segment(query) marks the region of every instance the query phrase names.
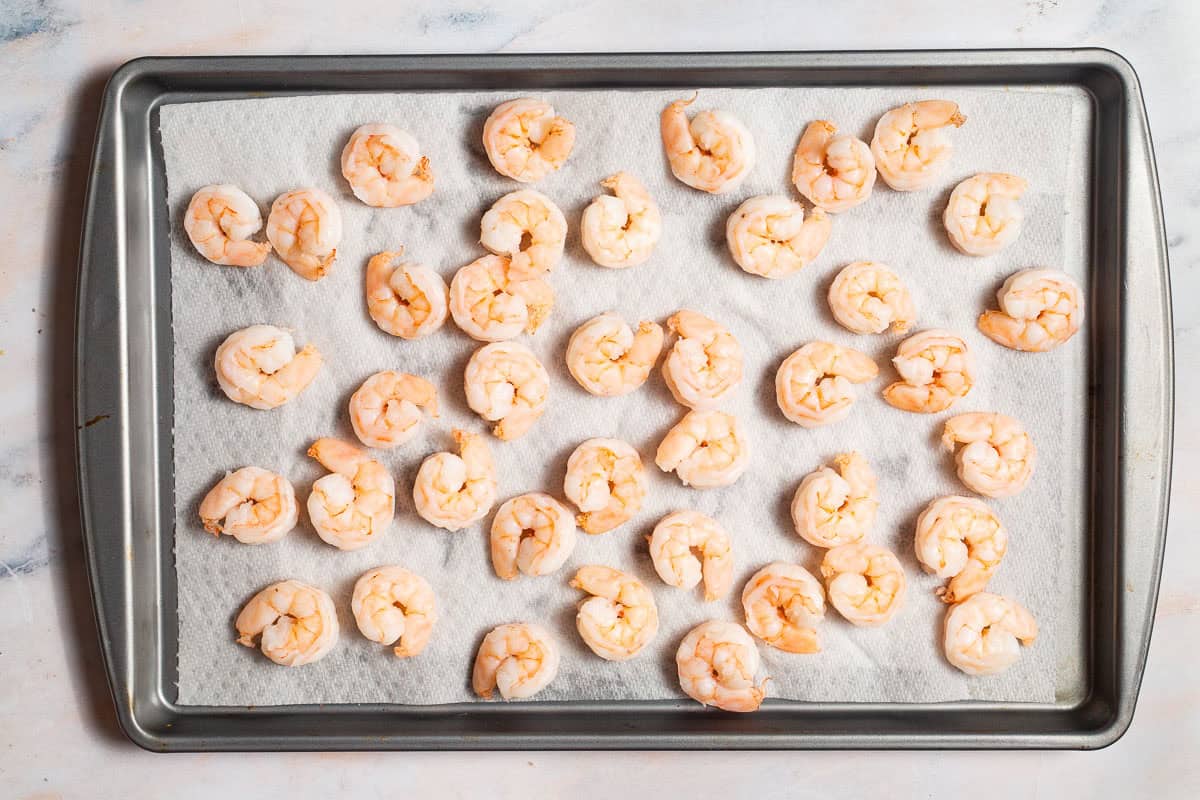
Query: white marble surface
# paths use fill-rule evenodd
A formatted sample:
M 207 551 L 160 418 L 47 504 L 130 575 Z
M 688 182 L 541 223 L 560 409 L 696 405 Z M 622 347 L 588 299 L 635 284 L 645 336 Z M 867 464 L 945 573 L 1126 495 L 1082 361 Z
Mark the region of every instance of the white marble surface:
M 1200 150 L 1200 112 L 1192 100 L 1200 71 L 1193 35 L 1200 27 L 1200 6 L 1187 0 L 1118 4 L 996 0 L 963 16 L 960 3 L 893 1 L 886 15 L 833 3 L 804 15 L 782 0 L 733 16 L 734 3 L 664 2 L 648 13 L 635 1 L 488 4 L 444 1 L 381 4 L 368 17 L 354 18 L 331 0 L 178 5 L 165 2 L 0 0 L 0 249 L 0 607 L 0 794 L 15 797 L 205 797 L 276 791 L 294 797 L 412 792 L 433 796 L 663 796 L 736 785 L 736 796 L 775 798 L 813 791 L 825 796 L 1118 796 L 1193 797 L 1200 794 L 1200 693 L 1194 675 L 1200 652 L 1200 542 L 1193 533 L 1200 520 L 1200 407 L 1188 400 L 1200 387 L 1200 311 L 1191 296 L 1200 288 Z M 1171 529 L 1153 644 L 1136 717 L 1126 737 L 1098 753 L 829 754 L 825 753 L 575 753 L 150 755 L 127 743 L 116 730 L 94 638 L 79 543 L 71 459 L 71 319 L 82 194 L 100 90 L 110 70 L 131 57 L 150 54 L 913 48 L 1096 45 L 1116 49 L 1132 61 L 1143 81 L 1160 169 L 1174 284 L 1178 397 Z

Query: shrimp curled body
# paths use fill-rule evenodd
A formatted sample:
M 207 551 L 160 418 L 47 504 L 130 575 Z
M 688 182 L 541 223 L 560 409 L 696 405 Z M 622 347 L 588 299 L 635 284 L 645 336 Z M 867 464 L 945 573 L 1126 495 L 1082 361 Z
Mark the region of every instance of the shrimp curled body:
M 736 482 L 748 466 L 750 453 L 747 437 L 739 420 L 731 414 L 719 411 L 691 411 L 667 433 L 657 449 L 655 463 L 665 472 L 675 471 L 682 484 L 702 489 L 724 487 Z
M 1038 626 L 1031 613 L 1015 600 L 996 594 L 981 592 L 950 608 L 946 615 L 944 629 L 944 650 L 949 663 L 969 675 L 989 675 L 1004 671 L 1019 659 L 1021 646 L 1031 646 L 1038 636 Z
M 776 373 L 776 397 L 779 408 L 789 420 L 806 428 L 823 426 L 845 419 L 856 400 L 852 384 L 866 382 L 876 377 L 879 369 L 870 357 L 858 351 L 831 343 L 818 341 L 804 345 L 786 358 Z
M 900 562 L 893 553 L 880 546 L 863 543 L 840 545 L 827 551 L 821 565 L 821 572 L 826 581 L 829 601 L 848 621 L 857 626 L 879 626 L 891 619 L 903 604 L 906 591 L 906 578 Z
M 437 617 L 435 597 L 431 586 L 424 578 L 399 566 L 383 566 L 364 573 L 356 582 L 351 599 L 351 608 L 360 632 L 369 640 L 385 645 L 393 645 L 394 656 L 405 658 L 419 654 L 429 642 Z
M 831 213 L 843 212 L 866 201 L 872 192 L 876 175 L 875 160 L 867 143 L 847 134 L 837 135 L 837 127 L 831 122 L 819 120 L 809 124 L 801 136 L 793 160 L 792 180 L 798 191 L 814 205 Z
M 744 628 L 734 623 L 712 620 L 693 628 L 683 639 L 676 653 L 676 663 L 681 687 L 686 694 L 703 704 L 734 712 L 752 712 L 759 708 L 765 696 L 764 681 L 756 683 L 755 677 L 760 665 L 760 657 L 754 641 Z
M 529 493 L 512 498 L 500 506 L 492 522 L 490 537 L 491 560 L 497 576 L 505 580 L 514 580 L 521 574 L 538 576 L 550 574 L 563 565 L 573 551 L 576 540 L 576 524 L 571 512 L 557 500 L 545 493 Z
M 944 169 L 952 154 L 952 143 L 945 133 L 951 126 L 960 127 L 966 120 L 954 102 L 942 100 L 926 100 L 904 105 L 886 112 L 878 120 L 871 143 L 871 149 L 878 171 L 888 185 L 896 191 L 915 191 L 929 186 Z
M 1069 340 L 1080 329 L 1083 313 L 1083 302 L 1081 289 L 1071 277 L 1062 272 L 1044 269 L 1026 269 L 1009 276 L 997 294 L 1001 310 L 988 310 L 981 315 L 977 323 L 980 331 L 999 344 L 1019 351 L 1044 352 L 1055 348 Z
M 825 467 L 806 476 L 796 490 L 791 506 L 791 515 L 797 533 L 806 541 L 818 547 L 829 548 L 861 541 L 873 526 L 879 504 L 876 477 L 865 458 L 854 452 L 838 455 L 835 460 L 838 471 Z
M 613 195 L 600 195 L 584 210 L 580 225 L 582 245 L 594 262 L 603 267 L 622 269 L 638 265 L 649 259 L 662 233 L 661 213 L 642 183 L 636 177 L 624 172 L 619 172 L 601 181 L 601 186 L 612 191 Z
M 676 178 L 692 188 L 715 194 L 727 193 L 736 189 L 754 167 L 756 156 L 754 141 L 748 129 L 737 119 L 723 111 L 705 110 L 698 113 L 689 121 L 685 109 L 696 97 L 671 102 L 661 114 L 660 125 L 661 135 L 670 168 Z
M 322 357 L 313 344 L 307 345 L 297 353 L 292 335 L 286 330 L 268 325 L 253 325 L 230 334 L 216 351 L 215 370 L 218 384 L 229 399 L 256 409 L 264 410 L 278 407 L 296 398 L 315 378 L 322 364 Z
M 319 536 L 327 543 L 343 550 L 359 549 L 381 536 L 393 519 L 395 490 L 392 475 L 381 463 L 370 458 L 357 448 L 334 438 L 320 438 L 309 448 L 308 454 L 332 472 L 314 482 L 307 504 L 310 519 Z
M 831 285 L 828 294 L 828 303 L 835 318 L 842 326 L 855 333 L 863 334 L 882 333 L 890 328 L 894 333 L 905 333 L 915 319 L 915 309 L 909 292 L 897 274 L 883 263 L 861 261 L 849 264 L 838 273 Z
M 916 523 L 915 548 L 917 557 L 926 571 L 951 580 L 947 586 L 938 588 L 937 593 L 944 602 L 953 604 L 984 590 L 1006 553 L 1008 537 L 998 518 L 983 502 L 973 498 L 957 496 L 947 496 L 933 500 L 921 513 Z
M 564 165 L 573 147 L 575 136 L 575 129 L 572 123 L 563 117 L 556 115 L 554 108 L 546 102 L 531 98 L 519 98 L 500 104 L 486 120 L 483 131 L 483 145 L 491 165 L 502 175 L 524 183 L 536 182 Z
M 431 524 L 449 531 L 457 531 L 483 518 L 490 510 L 496 500 L 497 484 L 494 463 L 484 436 L 456 429 L 453 436 L 461 455 L 444 452 L 435 453 L 424 460 L 419 469 L 413 488 L 414 505 L 418 514 Z
M 297 274 L 310 281 L 317 281 L 325 276 L 336 258 L 337 248 L 342 236 L 342 221 L 340 209 L 328 194 L 317 188 L 302 188 L 282 194 L 273 202 L 266 226 L 267 237 L 279 257 Z
M 948 331 L 935 329 L 920 332 L 904 340 L 899 346 L 892 362 L 901 379 L 885 388 L 883 392 L 884 399 L 895 408 L 916 413 L 937 413 L 945 410 L 971 391 L 975 379 L 973 355 L 962 337 Z
M 215 264 L 248 267 L 261 265 L 272 250 L 270 244 L 250 240 L 264 225 L 258 205 L 246 193 L 234 185 L 205 185 L 193 195 L 184 215 L 184 228 L 192 244 L 202 256 Z
M 740 344 L 728 329 L 711 319 L 694 311 L 682 309 L 668 319 L 667 328 L 678 336 L 664 360 L 662 370 L 664 379 L 672 394 L 679 403 L 695 410 L 710 410 L 715 408 L 737 388 L 743 378 L 743 352 Z
M 428 158 L 420 154 L 418 143 L 412 135 L 390 124 L 374 123 L 360 126 L 351 136 L 341 153 L 341 170 L 355 196 L 368 206 L 390 208 L 415 204 L 428 197 L 434 189 L 434 179 Z
M 566 364 L 572 376 L 589 393 L 600 396 L 617 396 L 630 393 L 645 383 L 662 349 L 664 334 L 662 327 L 653 321 L 641 321 L 635 331 L 617 314 L 609 312 L 593 318 L 582 325 L 572 334 L 567 347 Z
M 594 438 L 581 443 L 569 456 L 564 482 L 564 494 L 581 510 L 577 520 L 580 527 L 589 534 L 603 533 L 613 529 L 627 521 L 640 510 L 647 490 L 647 481 L 643 464 L 637 451 L 627 443 L 616 439 Z
M 339 632 L 336 610 L 331 597 L 322 590 L 295 580 L 287 580 L 268 586 L 255 595 L 243 608 L 235 620 L 235 627 L 238 634 L 237 643 L 253 648 L 255 637 L 260 637 L 260 649 L 273 662 L 285 666 L 299 666 L 317 661 L 326 655 L 336 643 Z
M 464 381 L 467 401 L 470 408 L 486 420 L 494 422 L 493 434 L 502 440 L 512 440 L 524 435 L 541 416 L 545 408 L 549 390 L 549 377 L 543 365 L 527 347 L 515 342 L 496 342 L 484 346 L 473 354 L 465 368 Z
M 1021 491 L 1028 482 L 1036 462 L 1036 448 L 1031 438 L 1018 421 L 1011 417 L 996 413 L 967 413 L 947 419 L 942 437 L 942 446 L 948 450 L 954 450 L 957 444 L 966 444 L 956 455 L 959 477 L 966 486 L 983 495 L 995 498 L 1011 496 Z
M 285 477 L 257 467 L 244 467 L 224 476 L 208 493 L 200 504 L 199 515 L 206 530 L 217 536 L 224 533 L 245 544 L 262 544 L 278 541 L 296 526 L 298 519 L 298 509 L 293 486 Z
M 628 574 L 606 566 L 588 565 L 578 570 L 569 585 L 591 595 L 579 603 L 576 619 L 577 628 L 582 639 L 595 654 L 606 660 L 623 661 L 637 655 L 655 635 L 658 629 L 658 611 L 652 594 L 642 582 Z
M 401 247 L 398 251 L 379 253 L 370 259 L 366 270 L 365 283 L 368 312 L 379 328 L 390 335 L 409 340 L 424 337 L 438 330 L 445 322 L 448 311 L 449 290 L 441 276 L 423 264 L 408 262 L 396 263 L 404 251 Z
M 744 201 L 729 217 L 726 227 L 726 242 L 734 260 L 745 272 L 768 278 L 780 278 L 796 273 L 816 259 L 828 240 L 832 227 L 830 218 L 822 208 L 816 208 L 807 218 L 801 205 L 783 196 L 757 196 Z
M 770 645 L 789 653 L 817 653 L 821 648 L 817 627 L 825 615 L 825 593 L 819 581 L 803 567 L 793 564 L 774 562 L 765 566 L 753 575 L 743 589 L 742 602 L 749 631 Z
M 730 537 L 716 520 L 695 511 L 678 511 L 663 517 L 648 538 L 650 556 L 656 571 L 665 583 L 676 588 L 691 589 L 703 580 L 705 601 L 718 600 L 727 593 L 732 585 L 734 564 Z
M 560 659 L 559 648 L 547 630 L 538 625 L 530 623 L 501 624 L 486 635 L 477 653 L 472 676 L 473 689 L 481 698 L 490 699 L 497 688 L 504 700 L 529 698 L 546 687 L 557 675 Z

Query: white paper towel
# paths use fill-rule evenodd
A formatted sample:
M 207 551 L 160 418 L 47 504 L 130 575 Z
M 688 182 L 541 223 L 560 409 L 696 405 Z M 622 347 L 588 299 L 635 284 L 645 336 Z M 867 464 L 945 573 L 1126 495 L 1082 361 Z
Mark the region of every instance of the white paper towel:
M 424 456 L 450 447 L 451 427 L 488 428 L 465 407 L 461 372 L 476 344 L 449 322 L 437 335 L 409 343 L 379 332 L 364 310 L 363 271 L 370 254 L 400 246 L 445 276 L 479 256 L 479 217 L 497 197 L 520 187 L 491 170 L 479 144 L 483 120 L 509 94 L 463 93 L 320 96 L 166 105 L 160 111 L 171 220 L 171 266 L 175 385 L 176 554 L 179 622 L 179 703 L 216 705 L 369 702 L 424 704 L 471 700 L 470 669 L 481 635 L 503 621 L 535 621 L 550 626 L 563 650 L 560 673 L 538 700 L 680 698 L 672 656 L 684 632 L 709 617 L 741 621 L 740 590 L 746 577 L 770 560 L 793 560 L 816 572 L 822 553 L 794 535 L 787 508 L 799 479 L 843 450 L 867 455 L 880 477 L 880 515 L 870 539 L 896 550 L 909 576 L 908 600 L 899 615 L 881 629 L 855 629 L 829 609 L 821 654 L 797 657 L 760 645 L 769 696 L 814 701 L 943 701 L 973 699 L 1049 702 L 1080 691 L 1080 590 L 1083 572 L 1088 336 L 1048 355 L 1019 354 L 992 344 L 973 325 L 1005 275 L 1040 264 L 1062 269 L 1089 285 L 1085 245 L 1089 106 L 1084 93 L 1069 89 L 963 88 L 936 92 L 958 102 L 969 121 L 956 132 L 954 161 L 933 189 L 901 195 L 879 181 L 869 202 L 835 218 L 831 240 L 816 263 L 794 277 L 772 282 L 739 271 L 724 248 L 725 218 L 748 195 L 793 192 L 789 179 L 792 151 L 804 125 L 822 117 L 869 141 L 876 118 L 891 106 L 933 94 L 922 88 L 703 90 L 692 109 L 721 108 L 739 117 L 756 137 L 758 165 L 739 190 L 725 197 L 702 194 L 672 179 L 661 151 L 658 113 L 683 91 L 545 93 L 544 97 L 577 125 L 576 146 L 566 166 L 535 186 L 561 205 L 571 227 L 565 258 L 551 277 L 558 303 L 538 334 L 524 338 L 553 376 L 547 412 L 524 438 L 507 444 L 492 439 L 502 499 L 536 489 L 560 496 L 566 457 L 586 437 L 615 436 L 635 445 L 648 467 L 650 490 L 642 513 L 613 533 L 582 536 L 568 564 L 552 576 L 503 582 L 490 569 L 485 521 L 453 535 L 426 525 L 413 511 L 410 486 Z M 964 492 L 936 439 L 946 416 L 969 410 L 1002 411 L 1022 419 L 1039 447 L 1040 461 L 1031 485 L 1015 498 L 991 502 L 1012 535 L 1009 553 L 990 587 L 1021 599 L 1042 623 L 1043 637 L 1001 676 L 973 680 L 946 665 L 938 644 L 944 609 L 932 592 L 942 581 L 922 573 L 911 547 L 915 517 L 932 497 Z M 383 368 L 425 375 L 438 385 L 444 414 L 409 445 L 376 454 L 397 476 L 397 516 L 386 537 L 358 552 L 342 552 L 320 542 L 306 519 L 280 543 L 255 547 L 205 534 L 196 517 L 199 499 L 226 470 L 254 464 L 290 476 L 302 501 L 322 469 L 304 454 L 313 438 L 333 434 L 354 442 L 345 406 L 362 379 Z M 733 488 L 690 490 L 652 464 L 657 442 L 682 415 L 656 371 L 644 388 L 623 398 L 593 398 L 575 384 L 563 365 L 566 342 L 577 325 L 602 311 L 661 321 L 681 306 L 697 309 L 727 324 L 745 348 L 745 381 L 727 408 L 744 420 L 754 450 L 749 471 Z M 895 377 L 889 362 L 900 336 L 853 336 L 833 322 L 824 298 L 838 268 L 858 259 L 884 260 L 901 274 L 914 295 L 920 328 L 942 327 L 961 332 L 977 354 L 979 382 L 949 413 L 921 417 L 891 409 L 878 394 Z M 345 233 L 331 275 L 316 284 L 302 280 L 274 257 L 256 270 L 216 266 L 199 258 L 182 232 L 182 211 L 198 186 L 236 183 L 267 209 L 276 194 L 301 186 L 323 187 L 341 203 Z M 275 411 L 257 411 L 229 402 L 215 385 L 213 351 L 229 332 L 252 323 L 282 324 L 323 351 L 326 367 L 299 399 Z M 330 591 L 343 629 L 337 647 L 318 664 L 286 670 L 234 642 L 233 619 L 242 604 L 263 586 L 290 577 Z M 784 356 L 812 339 L 828 339 L 870 352 L 882 369 L 845 422 L 809 431 L 785 421 L 774 403 L 774 373 Z M 638 658 L 622 663 L 603 662 L 583 646 L 574 628 L 573 569 L 588 562 L 614 565 L 638 575 L 655 593 L 662 623 L 657 637 Z M 429 200 L 408 209 L 371 209 L 353 198 L 339 172 L 339 151 L 356 125 L 389 121 L 413 133 L 432 162 L 438 188 Z M 417 572 L 435 587 L 441 615 L 427 651 L 402 661 L 358 634 L 348 604 L 355 578 L 371 567 L 395 562 Z M 665 233 L 649 263 L 615 272 L 593 265 L 579 246 L 577 223 L 602 178 L 622 169 L 641 177 L 662 209 Z M 731 532 L 737 564 L 735 590 L 718 603 L 663 584 L 653 571 L 643 538 L 663 514 L 685 506 L 713 515 Z M 998 257 L 972 258 L 952 250 L 939 221 L 951 187 L 978 171 L 1008 171 L 1029 179 L 1024 234 Z

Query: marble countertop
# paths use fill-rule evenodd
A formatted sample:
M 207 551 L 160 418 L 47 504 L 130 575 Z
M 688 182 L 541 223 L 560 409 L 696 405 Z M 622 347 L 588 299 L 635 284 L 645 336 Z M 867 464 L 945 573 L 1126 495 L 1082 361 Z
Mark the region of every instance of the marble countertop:
M 1200 649 L 1200 490 L 1200 406 L 1185 401 L 1200 389 L 1200 305 L 1189 302 L 1200 283 L 1200 147 L 1200 107 L 1189 100 L 1200 78 L 1200 55 L 1192 36 L 1200 27 L 1200 5 L 1184 0 L 1115 4 L 996 0 L 970 12 L 965 30 L 961 2 L 891 2 L 887 16 L 843 3 L 802 14 L 787 0 L 760 3 L 754 12 L 718 2 L 663 2 L 646 12 L 637 0 L 486 3 L 446 0 L 380 4 L 369 16 L 355 17 L 330 0 L 182 5 L 154 0 L 94 3 L 65 0 L 0 0 L 0 196 L 5 199 L 0 229 L 0 430 L 0 690 L 0 782 L 4 795 L 21 798 L 243 795 L 274 790 L 295 798 L 399 792 L 470 797 L 699 795 L 735 781 L 741 797 L 776 798 L 815 788 L 824 796 L 1114 796 L 1194 797 L 1200 795 L 1200 690 L 1194 676 Z M 85 178 L 103 82 L 118 64 L 140 55 L 439 52 L 763 50 L 1083 46 L 1106 46 L 1128 57 L 1140 74 L 1153 131 L 1167 223 L 1174 293 L 1178 407 L 1171 529 L 1150 657 L 1133 726 L 1116 745 L 1096 753 L 693 753 L 204 754 L 151 755 L 128 743 L 117 730 L 96 644 L 79 539 L 72 459 L 71 365 L 74 283 Z

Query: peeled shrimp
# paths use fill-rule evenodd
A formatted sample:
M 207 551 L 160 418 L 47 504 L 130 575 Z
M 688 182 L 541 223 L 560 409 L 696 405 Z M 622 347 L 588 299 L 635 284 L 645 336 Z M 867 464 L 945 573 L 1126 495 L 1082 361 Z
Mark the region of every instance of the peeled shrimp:
M 268 217 L 266 229 L 268 239 L 281 259 L 297 274 L 310 281 L 317 281 L 325 276 L 336 257 L 336 249 L 342 236 L 342 222 L 340 210 L 329 195 L 317 188 L 291 190 L 275 199 Z
M 836 135 L 837 127 L 831 122 L 819 120 L 809 124 L 801 136 L 793 160 L 792 180 L 798 191 L 814 205 L 832 214 L 845 211 L 867 200 L 871 194 L 876 175 L 875 162 L 870 149 L 866 143 L 848 134 Z
M 446 452 L 435 453 L 424 460 L 415 479 L 413 494 L 415 509 L 420 516 L 435 526 L 451 531 L 457 531 L 485 517 L 496 501 L 497 483 L 494 463 L 486 441 L 482 435 L 455 429 L 453 436 L 462 456 Z
M 651 559 L 657 573 L 664 582 L 673 587 L 690 590 L 703 580 L 705 601 L 721 599 L 732 586 L 734 565 L 730 538 L 722 526 L 714 519 L 695 511 L 677 511 L 661 519 L 647 538 Z
M 676 653 L 676 661 L 681 688 L 689 696 L 705 705 L 711 705 L 726 711 L 737 712 L 752 712 L 759 708 L 765 696 L 765 680 L 756 685 L 755 677 L 760 665 L 760 656 L 753 640 L 743 627 L 734 623 L 710 620 L 692 629 L 683 639 Z
M 356 550 L 370 543 L 383 534 L 393 519 L 395 490 L 393 477 L 381 463 L 370 458 L 356 447 L 332 438 L 320 438 L 309 448 L 308 454 L 332 472 L 313 483 L 307 504 L 310 520 L 322 540 L 342 550 Z
M 820 582 L 804 568 L 794 564 L 773 561 L 754 574 L 743 589 L 742 603 L 746 618 L 746 626 L 751 632 L 773 647 L 792 653 L 815 653 L 821 650 L 819 634 L 817 628 L 825 615 L 825 594 Z
M 423 264 L 407 262 L 396 263 L 403 253 L 403 247 L 396 251 L 379 253 L 369 260 L 366 270 L 365 283 L 368 312 L 379 328 L 390 335 L 410 340 L 427 336 L 440 328 L 447 318 L 449 290 L 441 276 Z
M 216 351 L 215 370 L 218 383 L 227 397 L 236 402 L 261 410 L 276 408 L 294 399 L 313 381 L 322 365 L 322 357 L 313 344 L 308 344 L 297 354 L 293 338 L 287 330 L 268 325 L 253 325 L 230 334 Z
M 351 601 L 351 608 L 360 632 L 369 640 L 384 645 L 394 645 L 393 652 L 396 657 L 404 658 L 417 655 L 426 647 L 437 619 L 436 603 L 432 587 L 424 578 L 399 566 L 383 566 L 366 572 L 356 581 Z
M 525 434 L 544 411 L 549 389 L 549 378 L 544 366 L 526 346 L 513 342 L 498 342 L 483 346 L 472 355 L 466 367 L 464 379 L 467 402 L 470 408 L 488 421 L 497 422 L 492 431 L 500 440 L 513 440 Z
M 487 119 L 483 129 L 483 146 L 491 164 L 500 174 L 524 183 L 535 182 L 563 166 L 572 150 L 575 138 L 574 125 L 566 119 L 556 115 L 552 106 L 543 101 L 531 98 L 519 98 L 504 103 L 497 107 Z
M 956 444 L 966 444 L 957 454 L 958 476 L 966 486 L 982 495 L 995 498 L 1011 496 L 1021 491 L 1028 482 L 1036 463 L 1036 448 L 1028 434 L 1017 420 L 999 413 L 969 413 L 953 417 L 946 422 L 941 442 L 947 450 L 954 451 Z
M 258 205 L 244 191 L 233 185 L 205 185 L 194 194 L 184 214 L 184 228 L 192 244 L 202 256 L 215 264 L 248 267 L 262 265 L 271 250 L 270 244 L 251 241 L 250 237 L 262 229 L 263 221 Z
M 295 580 L 286 580 L 264 588 L 245 605 L 235 620 L 235 627 L 239 635 L 237 643 L 253 648 L 255 637 L 261 636 L 260 649 L 269 659 L 282 666 L 298 666 L 314 662 L 326 655 L 336 643 L 339 631 L 336 611 L 332 599 L 322 590 Z
M 1016 240 L 1021 230 L 1023 213 L 1018 201 L 1028 186 L 1027 180 L 1014 176 L 1000 173 L 980 173 L 959 183 L 953 191 L 943 215 L 943 221 L 951 242 L 960 251 L 968 255 L 982 256 L 995 254 Z
M 861 334 L 882 333 L 890 328 L 893 333 L 905 333 L 915 319 L 915 309 L 909 292 L 897 274 L 888 266 L 878 262 L 861 261 L 849 264 L 838 273 L 831 285 L 828 294 L 828 303 L 835 318 L 844 327 L 853 332 Z
M 947 659 L 953 666 L 970 675 L 982 676 L 1002 672 L 1019 659 L 1021 645 L 1031 646 L 1037 638 L 1038 626 L 1031 614 L 1014 599 L 981 591 L 949 609 L 945 619 L 944 648 Z
M 998 518 L 983 502 L 973 498 L 957 496 L 947 496 L 932 500 L 917 519 L 915 537 L 915 550 L 918 559 L 925 569 L 941 578 L 950 578 L 948 586 L 938 588 L 937 593 L 944 602 L 954 604 L 983 590 L 1006 554 L 1008 537 Z
M 712 410 L 736 389 L 743 377 L 743 353 L 739 342 L 727 328 L 697 312 L 685 309 L 668 318 L 667 326 L 670 331 L 678 335 L 663 364 L 663 376 L 672 394 L 679 403 L 695 410 Z
M 658 614 L 653 595 L 642 582 L 628 574 L 606 566 L 588 565 L 578 570 L 569 585 L 592 595 L 579 603 L 576 618 L 577 629 L 585 643 L 597 656 L 610 661 L 624 661 L 638 654 L 658 631 Z
M 577 520 L 580 527 L 590 535 L 606 532 L 624 523 L 640 510 L 647 490 L 647 480 L 641 458 L 635 449 L 626 443 L 616 439 L 594 438 L 581 443 L 569 456 L 564 482 L 564 493 L 580 510 Z
M 807 475 L 796 490 L 791 506 L 791 516 L 797 533 L 806 541 L 818 547 L 829 548 L 861 541 L 873 526 L 879 504 L 876 477 L 866 459 L 857 453 L 838 454 L 834 461 L 838 471 L 825 467 Z
M 369 448 L 391 449 L 412 440 L 419 431 L 424 411 L 434 418 L 438 416 L 436 389 L 429 381 L 414 375 L 392 371 L 381 371 L 367 378 L 349 400 L 349 413 L 353 429 L 360 441 Z
M 557 674 L 560 658 L 558 647 L 546 629 L 533 623 L 500 624 L 485 636 L 476 656 L 472 677 L 473 690 L 483 698 L 490 699 L 497 688 L 504 700 L 529 698 L 547 686 Z
M 965 341 L 954 333 L 935 329 L 920 332 L 904 340 L 899 346 L 892 362 L 901 379 L 891 384 L 883 390 L 884 399 L 895 408 L 917 413 L 937 413 L 945 410 L 969 393 L 974 384 L 974 359 Z
M 740 205 L 728 219 L 726 227 L 726 241 L 734 261 L 746 272 L 768 278 L 778 278 L 793 274 L 815 260 L 828 240 L 832 226 L 830 217 L 820 208 L 816 208 L 806 219 L 802 205 L 782 196 L 753 196 Z
M 541 278 L 520 279 L 511 273 L 509 258 L 489 254 L 459 269 L 451 280 L 449 307 L 455 321 L 461 329 L 474 339 L 487 342 L 507 340 L 515 337 L 522 332 L 533 333 L 547 317 L 554 303 L 554 293 L 550 285 Z
M 492 522 L 490 536 L 490 548 L 492 564 L 497 576 L 505 580 L 514 580 L 522 573 L 532 576 L 540 576 L 552 573 L 564 564 L 573 550 L 576 540 L 576 525 L 573 515 L 566 507 L 548 494 L 537 492 L 514 497 L 501 505 Z
M 664 334 L 661 326 L 651 321 L 640 321 L 636 332 L 617 314 L 609 312 L 593 318 L 579 327 L 572 335 L 567 346 L 566 363 L 571 374 L 586 391 L 598 396 L 619 396 L 633 391 L 645 383 L 662 349 Z
M 710 110 L 699 111 L 689 122 L 685 110 L 696 98 L 695 94 L 691 99 L 680 99 L 669 104 L 661 114 L 660 127 L 665 151 L 672 173 L 684 184 L 709 193 L 719 194 L 734 191 L 754 167 L 756 156 L 754 141 L 748 129 L 738 120 L 726 112 Z
M 658 447 L 655 462 L 665 472 L 675 471 L 682 483 L 697 488 L 714 488 L 728 486 L 735 482 L 745 470 L 749 461 L 749 446 L 740 422 L 733 415 L 718 411 L 691 411 L 668 432 Z
M 807 428 L 823 426 L 842 420 L 848 415 L 856 399 L 852 384 L 870 381 L 878 375 L 878 368 L 870 357 L 859 351 L 826 342 L 817 341 L 804 345 L 786 358 L 776 373 L 776 397 L 779 408 L 790 421 Z
M 482 217 L 480 243 L 490 252 L 510 258 L 510 275 L 516 279 L 534 278 L 552 270 L 562 258 L 567 232 L 567 222 L 562 212 L 548 197 L 537 191 L 527 189 L 510 193 L 498 199 Z
M 412 205 L 430 196 L 434 188 L 434 179 L 428 158 L 420 154 L 420 148 L 415 138 L 407 132 L 391 124 L 376 123 L 363 125 L 354 131 L 341 153 L 341 170 L 355 196 L 369 206 L 387 208 Z
M 298 522 L 298 509 L 293 486 L 285 477 L 257 467 L 244 467 L 225 476 L 208 492 L 199 507 L 199 515 L 205 529 L 216 536 L 225 533 L 246 544 L 263 544 L 277 541 L 293 529 Z
M 882 115 L 877 123 L 871 145 L 871 149 L 878 171 L 888 185 L 896 191 L 913 191 L 927 187 L 944 169 L 952 154 L 952 144 L 946 132 L 950 126 L 959 127 L 967 120 L 960 112 L 956 103 L 944 100 L 925 100 L 897 107 Z
M 627 268 L 643 263 L 648 260 L 662 233 L 662 223 L 660 211 L 641 182 L 629 173 L 619 172 L 601 181 L 601 186 L 612 191 L 614 195 L 600 195 L 584 210 L 580 225 L 582 245 L 594 262 L 601 266 L 612 268 Z
M 902 566 L 895 555 L 883 547 L 864 543 L 856 543 L 838 546 L 827 551 L 821 565 L 821 572 L 826 581 L 829 601 L 848 621 L 857 626 L 879 626 L 888 621 L 902 606 L 906 590 L 906 579 Z
M 1008 277 L 997 294 L 1001 310 L 987 310 L 978 319 L 979 330 L 999 344 L 1020 351 L 1042 352 L 1050 350 L 1069 340 L 1078 330 L 1082 321 L 1083 309 L 1082 293 L 1077 283 L 1065 273 L 1046 269 L 1024 269 Z

